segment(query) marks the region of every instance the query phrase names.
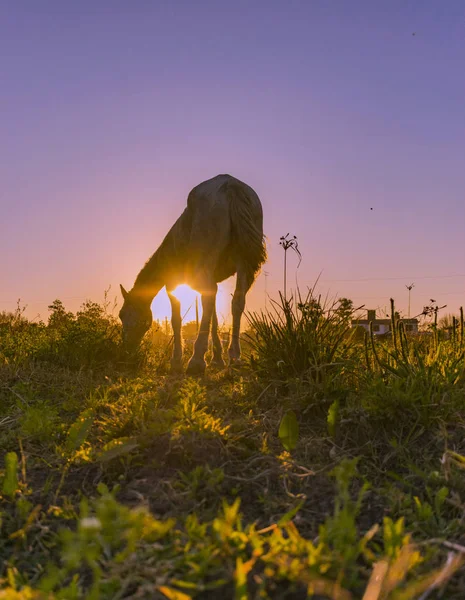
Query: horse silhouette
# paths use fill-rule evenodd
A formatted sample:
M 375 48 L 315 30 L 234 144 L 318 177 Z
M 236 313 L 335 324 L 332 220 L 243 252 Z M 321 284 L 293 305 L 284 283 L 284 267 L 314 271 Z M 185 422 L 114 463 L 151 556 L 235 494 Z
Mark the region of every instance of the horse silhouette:
M 194 352 L 187 366 L 188 374 L 203 373 L 206 367 L 205 356 L 211 326 L 213 349 L 213 363 L 220 367 L 224 366 L 221 343 L 218 334 L 218 321 L 216 311 L 217 284 L 237 273 L 235 290 L 232 301 L 232 335 L 228 353 L 230 362 L 239 361 L 241 352 L 239 338 L 241 318 L 244 310 L 246 296 L 267 256 L 263 233 L 263 212 L 259 197 L 250 186 L 229 175 L 219 175 L 194 187 L 187 197 L 187 206 L 170 230 L 159 247 L 139 273 L 132 289 L 128 292 L 120 285 L 124 302 L 119 314 L 123 327 L 123 339 L 129 350 L 137 347 L 152 323 L 151 302 L 160 290 L 165 286 L 171 303 L 174 343 L 171 365 L 173 371 L 182 371 L 181 310 L 180 302 L 171 292 L 180 284 L 187 284 L 201 294 L 202 316 L 198 335 L 194 345 Z

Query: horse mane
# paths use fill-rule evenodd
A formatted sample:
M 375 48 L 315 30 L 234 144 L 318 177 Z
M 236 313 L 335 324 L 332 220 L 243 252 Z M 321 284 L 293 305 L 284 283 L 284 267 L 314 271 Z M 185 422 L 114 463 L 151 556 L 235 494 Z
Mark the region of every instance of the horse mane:
M 158 285 L 165 285 L 164 277 L 177 260 L 182 247 L 182 242 L 186 243 L 186 231 L 189 227 L 190 215 L 190 211 L 186 209 L 168 232 L 160 245 L 153 255 L 148 260 L 137 276 L 134 286 L 135 289 L 142 290 L 149 292 Z
M 166 267 L 172 253 L 172 241 L 169 233 L 152 256 L 147 261 L 137 276 L 133 287 L 139 290 L 149 291 L 149 288 L 152 288 L 160 276 L 162 267 Z
M 251 194 L 256 194 L 253 190 L 241 182 L 231 181 L 226 184 L 226 192 L 228 196 L 232 226 L 232 233 L 236 250 L 242 261 L 249 280 L 253 281 L 264 263 L 267 259 L 267 254 L 265 242 L 263 234 L 257 225 L 264 220 L 260 203 L 256 204 L 251 201 Z

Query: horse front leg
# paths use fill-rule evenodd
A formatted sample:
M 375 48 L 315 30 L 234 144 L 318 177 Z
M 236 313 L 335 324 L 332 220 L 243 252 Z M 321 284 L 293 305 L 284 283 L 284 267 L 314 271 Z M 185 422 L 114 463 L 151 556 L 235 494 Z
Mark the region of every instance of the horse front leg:
M 203 374 L 206 368 L 205 355 L 208 348 L 208 342 L 212 317 L 215 306 L 217 285 L 216 284 L 209 289 L 201 293 L 202 315 L 198 336 L 194 345 L 194 352 L 188 364 L 187 370 L 187 374 Z
M 182 349 L 181 326 L 182 322 L 181 313 L 181 303 L 174 295 L 168 292 L 168 296 L 170 301 L 172 314 L 171 319 L 174 339 L 173 350 L 171 361 L 171 372 L 178 373 L 182 372 Z

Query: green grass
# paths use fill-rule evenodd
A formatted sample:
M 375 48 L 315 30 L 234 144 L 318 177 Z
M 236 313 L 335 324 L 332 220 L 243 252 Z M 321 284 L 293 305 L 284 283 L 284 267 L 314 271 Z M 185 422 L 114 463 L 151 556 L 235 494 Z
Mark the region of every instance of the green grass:
M 168 374 L 169 340 L 152 331 L 136 361 L 129 361 L 120 345 L 119 324 L 103 308 L 88 302 L 75 316 L 55 301 L 48 324 L 29 323 L 20 312 L 0 318 L 0 598 L 100 598 L 210 599 L 309 598 L 367 599 L 463 598 L 465 594 L 465 536 L 464 347 L 462 323 L 449 338 L 435 328 L 432 335 L 410 337 L 397 325 L 394 340 L 355 337 L 336 307 L 322 307 L 311 295 L 297 304 L 282 303 L 269 313 L 250 315 L 245 365 L 193 379 Z

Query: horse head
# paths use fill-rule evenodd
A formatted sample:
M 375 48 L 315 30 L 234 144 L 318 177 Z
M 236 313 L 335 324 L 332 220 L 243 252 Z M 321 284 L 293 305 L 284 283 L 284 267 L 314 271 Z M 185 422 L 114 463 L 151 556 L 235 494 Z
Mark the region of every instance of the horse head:
M 146 332 L 149 330 L 153 320 L 151 309 L 145 300 L 132 292 L 127 292 L 121 284 L 120 286 L 122 295 L 123 295 L 124 302 L 119 314 L 120 319 L 122 323 L 123 332 L 123 342 L 129 351 L 133 351 L 137 348 Z

